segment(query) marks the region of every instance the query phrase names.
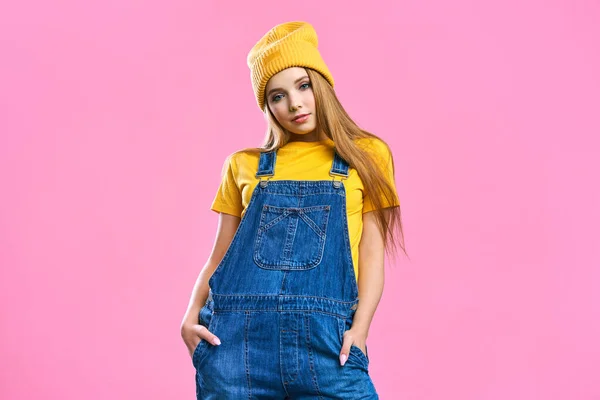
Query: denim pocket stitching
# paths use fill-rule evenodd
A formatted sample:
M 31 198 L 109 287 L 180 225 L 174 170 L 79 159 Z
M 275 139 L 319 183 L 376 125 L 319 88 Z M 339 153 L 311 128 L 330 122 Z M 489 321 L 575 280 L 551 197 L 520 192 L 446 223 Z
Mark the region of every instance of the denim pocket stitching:
M 264 269 L 277 270 L 304 270 L 316 267 L 321 261 L 323 256 L 325 244 L 326 234 L 329 218 L 330 205 L 322 205 L 303 207 L 282 207 L 270 205 L 263 205 L 258 227 L 254 242 L 253 261 L 260 267 Z M 317 247 L 313 250 L 314 255 L 311 259 L 298 261 L 293 259 L 282 259 L 275 261 L 265 259 L 262 255 L 261 248 L 265 234 L 269 230 L 292 214 L 297 214 L 316 236 L 313 246 Z M 321 223 L 322 229 L 306 214 L 315 211 L 324 211 Z M 266 223 L 266 215 L 268 211 L 280 214 L 270 222 Z M 291 234 L 296 235 L 295 229 L 293 233 L 287 232 L 287 235 Z
M 279 216 L 268 223 L 264 225 L 264 217 L 266 209 L 264 209 L 262 213 L 260 225 L 258 229 L 261 233 L 264 232 L 268 230 L 284 219 L 292 213 L 283 211 Z
M 301 210 L 298 214 L 300 218 L 305 221 L 310 228 L 321 238 L 324 239 L 325 237 L 325 232 L 321 230 L 313 220 L 302 211 Z M 324 217 L 324 221 L 325 230 L 328 222 L 328 218 L 329 214 L 327 212 Z

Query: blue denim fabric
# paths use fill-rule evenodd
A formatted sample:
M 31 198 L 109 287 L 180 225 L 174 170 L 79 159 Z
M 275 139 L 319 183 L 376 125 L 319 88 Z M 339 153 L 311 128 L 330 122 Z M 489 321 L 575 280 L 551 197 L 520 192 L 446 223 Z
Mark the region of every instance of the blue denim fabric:
M 202 340 L 194 351 L 192 358 L 196 373 L 196 399 L 379 399 L 368 372 L 369 358 L 354 344 L 344 367 L 339 362 L 343 334 L 351 325 L 358 301 L 358 288 L 353 268 L 347 224 L 345 187 L 335 176 L 348 177 L 348 165 L 336 152 L 332 165 L 332 180 L 312 181 L 262 179 L 274 175 L 276 151 L 261 153 L 256 177 L 261 180 L 254 190 L 247 209 L 226 253 L 209 280 L 209 297 L 199 313 L 199 322 L 220 338 L 222 345 L 216 347 Z

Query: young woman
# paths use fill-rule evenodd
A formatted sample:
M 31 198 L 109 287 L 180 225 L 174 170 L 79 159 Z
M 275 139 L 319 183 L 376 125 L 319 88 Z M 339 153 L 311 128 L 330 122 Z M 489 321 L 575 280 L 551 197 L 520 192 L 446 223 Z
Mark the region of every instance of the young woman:
M 333 79 L 317 48 L 317 36 L 312 26 L 305 22 L 290 22 L 274 26 L 247 54 L 256 101 L 269 123 L 263 147 L 241 150 L 230 155 L 225 162 L 222 181 L 211 208 L 220 214 L 217 235 L 210 257 L 199 275 L 181 326 L 181 333 L 196 370 L 197 399 L 377 399 L 378 395 L 368 373 L 369 360 L 366 342 L 371 321 L 382 294 L 384 279 L 384 251 L 393 249 L 397 241 L 404 251 L 399 203 L 395 188 L 393 159 L 386 143 L 374 135 L 359 128 L 344 110 L 333 90 Z

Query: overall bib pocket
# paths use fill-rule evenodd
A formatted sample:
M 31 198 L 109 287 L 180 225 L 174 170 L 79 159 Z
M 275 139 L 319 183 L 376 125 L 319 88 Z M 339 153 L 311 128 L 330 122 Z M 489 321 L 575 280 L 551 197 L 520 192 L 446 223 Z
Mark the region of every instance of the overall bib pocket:
M 255 263 L 261 268 L 275 270 L 304 270 L 316 267 L 322 260 L 325 243 L 330 207 L 329 205 L 320 205 L 304 207 L 282 207 L 271 205 L 264 205 L 261 212 L 259 226 L 255 236 L 253 258 Z

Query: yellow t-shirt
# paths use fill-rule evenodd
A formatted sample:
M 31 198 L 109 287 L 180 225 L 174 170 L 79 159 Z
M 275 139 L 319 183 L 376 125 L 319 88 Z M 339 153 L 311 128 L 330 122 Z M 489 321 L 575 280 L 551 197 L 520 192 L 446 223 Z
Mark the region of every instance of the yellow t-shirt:
M 329 180 L 333 179 L 329 174 L 334 157 L 334 142 L 328 139 L 320 142 L 290 142 L 278 149 L 275 164 L 274 174 L 270 180 Z M 243 217 L 255 187 L 260 180 L 255 177 L 258 167 L 259 153 L 240 152 L 229 155 L 223 167 L 223 177 L 211 207 L 213 211 Z M 365 195 L 362 181 L 354 168 L 350 167 L 348 178 L 343 180 L 346 193 L 347 216 L 349 236 L 353 263 L 356 279 L 358 279 L 358 251 L 363 227 L 362 214 L 374 209 L 369 196 Z M 381 163 L 378 167 L 383 168 L 390 183 L 395 186 L 392 167 L 392 157 L 387 147 L 380 139 L 362 138 L 356 141 L 357 145 L 374 152 L 381 157 Z M 385 207 L 398 206 L 399 202 L 397 195 L 394 204 L 384 204 Z

